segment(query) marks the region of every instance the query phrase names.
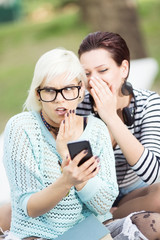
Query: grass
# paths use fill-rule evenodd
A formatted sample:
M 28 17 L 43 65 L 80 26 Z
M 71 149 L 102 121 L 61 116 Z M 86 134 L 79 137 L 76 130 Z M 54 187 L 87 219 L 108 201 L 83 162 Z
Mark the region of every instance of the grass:
M 22 110 L 22 106 L 26 98 L 29 87 L 33 74 L 35 64 L 39 57 L 45 52 L 56 47 L 62 46 L 75 52 L 76 52 L 81 41 L 90 30 L 87 26 L 80 21 L 80 15 L 78 10 L 74 8 L 70 8 L 70 10 L 64 11 L 62 15 L 58 12 L 54 12 L 54 17 L 45 22 L 38 23 L 38 22 L 25 19 L 18 22 L 0 25 L 0 94 L 1 98 L 0 105 L 0 132 L 2 132 L 7 121 L 11 116 L 21 111 Z M 140 22 L 145 41 L 148 54 L 150 57 L 154 57 L 160 65 L 160 31 L 159 18 L 160 0 L 137 0 L 138 4 L 138 10 L 140 17 Z M 36 8 L 37 1 L 31 1 L 28 5 L 28 0 L 23 0 L 25 5 L 25 15 L 26 15 Z M 153 88 L 160 89 L 160 72 L 155 81 Z M 46 0 L 45 3 L 51 3 L 51 0 Z M 39 4 L 44 2 L 43 0 L 39 0 Z

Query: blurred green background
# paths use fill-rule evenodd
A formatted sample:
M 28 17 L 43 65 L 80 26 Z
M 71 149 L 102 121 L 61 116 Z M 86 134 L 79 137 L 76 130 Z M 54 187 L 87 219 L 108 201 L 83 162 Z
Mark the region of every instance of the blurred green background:
M 58 0 L 21 0 L 16 8 L 15 21 L 1 22 L 0 27 L 0 133 L 2 132 L 7 121 L 10 117 L 19 112 L 22 111 L 22 106 L 27 96 L 27 92 L 29 88 L 32 78 L 35 64 L 38 59 L 44 52 L 57 47 L 64 47 L 77 53 L 78 47 L 85 35 L 92 31 L 89 25 L 81 21 L 81 14 L 79 6 L 73 3 L 60 5 Z M 160 66 L 160 0 L 137 0 L 137 9 L 140 21 L 141 30 L 146 44 L 149 57 L 155 58 Z M 160 73 L 159 72 L 151 89 L 160 93 Z

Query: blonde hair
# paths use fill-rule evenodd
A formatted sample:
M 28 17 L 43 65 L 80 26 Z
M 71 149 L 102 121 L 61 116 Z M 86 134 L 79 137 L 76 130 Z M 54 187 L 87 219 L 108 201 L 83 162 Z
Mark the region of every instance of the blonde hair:
M 36 91 L 44 80 L 48 82 L 52 80 L 56 77 L 62 74 L 66 74 L 64 80 L 67 84 L 73 80 L 76 79 L 83 82 L 86 87 L 87 85 L 87 80 L 85 72 L 82 66 L 79 61 L 78 57 L 71 51 L 69 51 L 65 49 L 60 48 L 56 48 L 56 49 L 51 50 L 42 55 L 37 62 L 35 67 L 34 74 L 30 88 L 28 96 L 23 106 L 23 110 L 27 109 L 28 111 L 32 110 L 39 111 L 41 110 L 41 102 L 38 100 Z

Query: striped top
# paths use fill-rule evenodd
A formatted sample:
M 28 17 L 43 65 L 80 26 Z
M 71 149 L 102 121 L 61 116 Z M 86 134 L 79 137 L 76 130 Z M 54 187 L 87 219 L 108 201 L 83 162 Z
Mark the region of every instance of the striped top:
M 140 178 L 146 183 L 151 184 L 156 181 L 160 174 L 160 96 L 156 93 L 148 90 L 134 89 L 134 91 L 137 107 L 135 110 L 135 123 L 131 126 L 127 126 L 132 133 L 141 143 L 145 149 L 142 155 L 136 164 L 132 167 L 128 164 L 119 146 L 117 145 L 114 150 L 115 157 L 116 161 L 116 168 L 118 183 L 119 187 L 126 187 L 135 182 Z M 77 114 L 82 115 L 87 115 L 91 113 L 91 104 L 89 98 L 89 94 L 86 94 L 84 101 L 78 106 L 77 110 Z M 131 102 L 129 107 L 134 107 L 134 98 L 132 98 Z

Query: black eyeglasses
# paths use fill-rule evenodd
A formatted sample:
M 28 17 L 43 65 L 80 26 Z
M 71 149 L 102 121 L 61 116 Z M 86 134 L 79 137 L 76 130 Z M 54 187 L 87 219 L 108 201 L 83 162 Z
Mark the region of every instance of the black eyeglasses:
M 76 99 L 79 97 L 79 93 L 81 88 L 81 86 L 69 86 L 61 89 L 57 89 L 46 87 L 45 87 L 41 89 L 37 89 L 37 91 L 40 97 L 40 100 L 44 102 L 51 102 L 55 100 L 58 94 L 58 93 L 62 93 L 61 94 L 65 100 L 70 100 L 68 101 Z

